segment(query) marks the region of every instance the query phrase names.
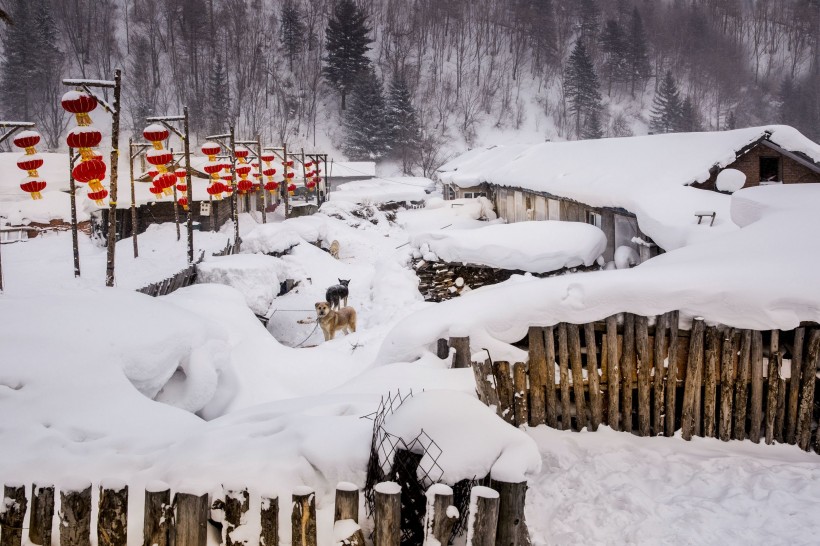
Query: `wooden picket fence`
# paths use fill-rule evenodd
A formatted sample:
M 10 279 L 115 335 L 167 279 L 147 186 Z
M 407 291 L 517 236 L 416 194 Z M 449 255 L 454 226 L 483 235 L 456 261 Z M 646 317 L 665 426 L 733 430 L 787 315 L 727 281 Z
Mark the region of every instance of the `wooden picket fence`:
M 261 532 L 251 539 L 245 527 L 250 503 L 248 489 L 223 489 L 224 497 L 211 499 L 207 493 L 176 493 L 172 499 L 170 487 L 156 482 L 145 490 L 143 532 L 142 540 L 131 537 L 130 544 L 149 546 L 206 546 L 209 518 L 213 510 L 221 511 L 222 543 L 231 546 L 253 544 L 276 546 L 280 545 L 279 500 L 276 496 L 262 497 L 260 508 Z M 425 544 L 448 544 L 456 521 L 461 517 L 467 517 L 467 544 L 474 546 L 519 545 L 529 544 L 523 512 L 526 483 L 491 482 L 498 490 L 480 486 L 471 488 L 470 514 L 459 514 L 453 505 L 453 489 L 443 484 L 435 484 L 428 490 L 426 512 L 424 519 Z M 364 533 L 359 525 L 360 492 L 355 485 L 343 482 L 336 487 L 333 537 L 317 536 L 315 491 L 306 485 L 293 491 L 291 501 L 291 534 L 293 546 L 314 546 L 321 544 L 365 545 Z M 97 542 L 100 546 L 127 546 L 129 487 L 120 483 L 100 484 L 96 526 Z M 74 489 L 60 491 L 59 542 L 60 546 L 90 546 L 92 503 L 92 487 L 90 483 Z M 396 482 L 381 482 L 374 487 L 373 542 L 376 546 L 399 546 L 401 541 L 402 503 L 402 487 Z M 50 546 L 55 512 L 55 486 L 34 484 L 32 488 L 28 537 L 32 544 Z M 21 546 L 28 503 L 25 485 L 5 485 L 5 510 L 0 516 L 0 543 L 4 546 Z
M 730 439 L 796 444 L 804 450 L 817 449 L 817 438 L 812 431 L 817 364 L 820 357 L 820 328 L 813 324 L 790 331 L 755 331 L 722 326 L 706 326 L 703 320 L 696 317 L 690 331 L 678 330 L 678 311 L 650 318 L 629 314 L 613 315 L 604 321 L 580 325 L 564 323 L 545 328 L 531 327 L 528 334 L 528 363 L 484 360 L 472 363 L 479 397 L 485 404 L 496 407 L 498 415 L 514 426 L 543 424 L 564 430 L 597 429 L 600 424 L 642 436 L 659 435 L 672 436 L 678 429 L 687 441 L 694 435 Z M 451 338 L 449 344 L 440 339 L 439 354 L 446 353 L 447 345 L 455 347 L 454 366 L 470 365 L 469 338 Z M 790 378 L 784 380 L 782 371 L 785 354 L 790 357 Z

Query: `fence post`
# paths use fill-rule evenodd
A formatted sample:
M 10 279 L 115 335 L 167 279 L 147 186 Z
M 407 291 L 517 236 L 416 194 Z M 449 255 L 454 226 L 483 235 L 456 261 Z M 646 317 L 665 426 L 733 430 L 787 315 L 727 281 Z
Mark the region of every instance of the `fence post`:
M 520 427 L 528 424 L 528 388 L 527 365 L 522 362 L 516 362 L 513 366 L 513 386 L 514 390 L 513 397 L 513 402 L 515 425 Z
M 528 331 L 529 375 L 530 388 L 529 405 L 529 425 L 532 427 L 546 423 L 546 406 L 545 402 L 547 370 L 543 332 L 543 328 L 535 327 L 530 327 Z
M 515 483 L 497 481 L 491 478 L 490 486 L 499 493 L 499 513 L 496 537 L 496 544 L 507 546 L 522 546 L 530 544 L 524 511 L 527 487 L 527 481 Z
M 781 366 L 781 356 L 779 352 L 779 330 L 772 330 L 767 379 L 768 387 L 765 421 L 765 440 L 766 444 L 772 444 L 775 438 L 775 420 L 777 411 L 779 386 Z
M 54 485 L 48 484 L 38 484 L 36 483 L 32 485 L 32 500 L 31 515 L 29 529 L 29 540 L 33 543 L 42 546 L 50 546 L 52 535 L 52 523 L 54 512 L 54 496 L 55 490 Z
M 720 343 L 719 332 L 715 326 L 710 326 L 705 329 L 705 339 L 704 392 L 703 433 L 704 437 L 716 437 L 716 429 L 717 386 L 718 368 L 720 349 Z
M 608 379 L 608 420 L 610 427 L 614 430 L 620 430 L 619 397 L 620 399 L 620 371 L 618 355 L 617 332 L 617 316 L 614 315 L 606 318 L 607 371 Z
M 602 421 L 602 406 L 600 384 L 600 378 L 598 374 L 597 348 L 593 323 L 584 323 L 584 340 L 587 353 L 587 363 L 588 385 L 590 404 L 590 421 L 589 426 L 591 431 L 597 431 L 598 427 Z
M 547 426 L 555 428 L 557 426 L 556 411 L 555 371 L 555 348 L 553 327 L 551 326 L 543 330 L 545 349 L 546 375 L 546 380 L 545 384 L 546 390 L 546 395 L 545 399 L 546 405 L 546 413 L 545 418 Z
M 209 499 L 207 493 L 199 495 L 184 493 L 177 493 L 175 497 L 176 511 L 175 519 L 174 546 L 206 546 L 207 540 L 207 520 L 209 513 Z
M 742 330 L 738 375 L 735 385 L 735 398 L 734 431 L 733 438 L 740 440 L 745 440 L 746 436 L 745 427 L 747 412 L 748 385 L 750 376 L 751 330 Z M 797 339 L 798 334 L 796 330 L 795 337 Z M 800 342 L 802 350 L 802 336 Z M 795 391 L 797 386 L 795 382 Z M 797 372 L 799 375 L 799 368 Z
M 673 311 L 669 313 L 669 350 L 667 376 L 666 399 L 666 427 L 665 432 L 666 436 L 674 436 L 676 420 L 675 418 L 677 379 L 678 340 L 679 315 L 678 311 Z
M 656 316 L 655 329 L 655 333 L 653 342 L 654 378 L 653 386 L 654 390 L 654 397 L 652 421 L 652 433 L 655 435 L 663 434 L 664 389 L 664 376 L 665 372 L 664 361 L 664 355 L 666 331 L 666 327 L 668 319 L 666 314 L 661 314 Z
M 640 315 L 635 317 L 635 339 L 637 374 L 638 376 L 638 432 L 640 436 L 649 436 L 651 432 L 651 417 L 650 388 L 652 363 L 649 351 L 648 324 L 648 318 Z
M 279 546 L 279 521 L 278 523 L 279 510 L 278 497 L 274 496 L 262 496 L 261 509 L 260 513 L 261 521 L 260 546 Z
M 20 546 L 22 542 L 23 523 L 27 508 L 27 501 L 24 484 L 5 484 L 4 489 L 3 509 L 5 509 L 4 513 L 0 514 L 0 524 L 2 524 L 0 531 L 0 546 Z
M 731 437 L 732 414 L 733 402 L 733 392 L 734 352 L 735 354 L 734 337 L 734 329 L 728 327 L 724 332 L 724 336 L 721 355 L 721 362 L 720 373 L 721 381 L 720 398 L 721 402 L 718 426 L 718 430 L 719 436 L 722 441 L 729 441 Z
M 469 367 L 471 361 L 470 346 L 470 338 L 465 336 L 465 337 L 458 336 L 460 337 L 449 337 L 449 346 L 455 349 L 455 353 L 453 357 L 452 366 L 454 368 L 465 368 Z
M 100 491 L 97 530 L 98 546 L 127 546 L 128 487 L 125 483 L 118 482 L 109 482 L 100 484 Z
M 695 392 L 701 389 L 701 369 L 703 360 L 704 322 L 702 317 L 695 317 L 690 334 L 690 348 L 684 388 L 684 396 L 682 414 L 682 436 L 684 440 L 691 440 L 693 432 L 697 427 L 695 421 Z
M 400 524 L 401 520 L 401 486 L 395 482 L 381 482 L 375 486 L 374 535 L 374 546 L 399 546 L 401 534 Z
M 791 360 L 791 375 L 789 383 L 789 395 L 787 411 L 786 440 L 789 444 L 794 445 L 797 441 L 796 431 L 797 425 L 799 393 L 802 374 L 803 350 L 805 335 L 805 328 L 797 328 L 794 332 L 794 337 L 793 352 Z
M 568 346 L 573 378 L 573 388 L 575 396 L 576 417 L 577 429 L 580 430 L 587 426 L 583 373 L 581 355 L 581 348 L 579 328 L 577 324 L 567 324 Z
M 495 361 L 493 364 L 493 369 L 499 401 L 497 411 L 498 415 L 510 424 L 514 425 L 513 395 L 513 387 L 509 362 L 505 361 Z
M 448 544 L 454 526 L 459 516 L 458 511 L 453 504 L 453 489 L 445 484 L 434 484 L 426 491 L 426 508 L 424 520 L 424 544 Z
M 447 358 L 449 354 L 449 347 L 448 340 L 443 338 L 439 338 L 437 342 L 437 354 L 438 358 L 443 359 Z
M 247 543 L 242 539 L 234 540 L 232 536 L 235 530 L 242 525 L 242 518 L 249 508 L 249 496 L 247 488 L 241 489 L 225 489 L 225 512 L 224 543 L 228 546 L 233 546 Z M 241 532 L 236 535 L 241 535 Z
M 293 491 L 292 498 L 292 515 L 291 519 L 292 529 L 292 546 L 317 546 L 316 515 L 315 493 L 314 489 L 308 486 L 300 486 Z
M 569 376 L 569 362 L 567 336 L 567 328 L 566 323 L 561 322 L 558 326 L 558 345 L 559 367 L 560 381 L 561 403 L 561 430 L 571 430 L 571 412 L 570 399 Z
M 152 482 L 146 485 L 144 503 L 143 546 L 168 546 L 170 542 L 170 534 L 173 527 L 173 511 L 171 505 L 171 496 L 169 486 L 162 482 Z
M 625 312 L 623 323 L 621 371 L 622 375 L 622 388 L 621 392 L 622 400 L 621 407 L 622 417 L 621 422 L 622 430 L 626 432 L 632 432 L 633 428 L 632 410 L 633 408 L 633 388 L 632 378 L 636 368 L 635 337 L 635 324 L 634 315 Z
M 471 490 L 471 504 L 472 510 L 468 518 L 468 524 L 466 546 L 496 546 L 497 527 L 499 516 L 499 493 L 491 488 L 480 486 L 474 486 Z
M 816 369 L 820 355 L 820 330 L 813 330 L 809 335 L 806 356 L 803 360 L 802 378 L 800 392 L 800 400 L 796 434 L 798 446 L 807 452 L 810 448 L 812 433 L 811 429 L 816 379 Z
M 60 546 L 90 546 L 91 495 L 91 484 L 86 482 L 60 492 L 61 503 L 60 508 Z
M 349 546 L 364 546 L 365 542 L 364 535 L 359 525 L 359 491 L 356 485 L 348 482 L 339 482 L 336 487 L 334 517 L 334 543 L 340 543 Z

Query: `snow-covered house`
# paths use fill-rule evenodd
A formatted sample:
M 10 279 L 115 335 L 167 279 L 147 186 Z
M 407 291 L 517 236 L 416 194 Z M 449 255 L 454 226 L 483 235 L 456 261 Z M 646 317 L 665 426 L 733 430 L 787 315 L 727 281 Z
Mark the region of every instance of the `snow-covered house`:
M 719 132 L 682 133 L 564 142 L 547 142 L 530 145 L 500 146 L 471 150 L 438 168 L 437 177 L 444 184 L 446 197 L 459 197 L 485 195 L 493 201 L 500 216 L 511 222 L 530 220 L 555 220 L 586 222 L 601 227 L 609 241 L 603 257 L 612 260 L 618 247 L 630 247 L 645 259 L 661 250 L 671 250 L 737 227 L 731 222 L 728 195 L 714 190 L 717 175 L 726 168 L 738 169 L 746 175 L 744 187 L 781 183 L 820 183 L 820 146 L 791 127 L 774 125 Z

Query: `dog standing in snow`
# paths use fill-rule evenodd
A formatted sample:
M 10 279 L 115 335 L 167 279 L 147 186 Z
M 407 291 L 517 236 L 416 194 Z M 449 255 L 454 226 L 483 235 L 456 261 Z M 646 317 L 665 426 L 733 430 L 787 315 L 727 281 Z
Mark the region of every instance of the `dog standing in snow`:
M 330 305 L 332 309 L 339 309 L 343 306 L 346 307 L 347 305 L 349 293 L 348 287 L 350 280 L 339 279 L 339 284 L 329 287 L 326 292 L 326 300 Z
M 333 258 L 337 259 L 338 261 L 339 257 L 339 252 L 340 246 L 338 241 L 337 240 L 333 240 L 329 248 L 329 252 Z
M 316 302 L 315 307 L 318 321 L 323 333 L 325 341 L 334 339 L 336 331 L 342 330 L 346 335 L 356 331 L 356 311 L 351 307 L 344 307 L 337 311 L 333 310 L 328 302 Z

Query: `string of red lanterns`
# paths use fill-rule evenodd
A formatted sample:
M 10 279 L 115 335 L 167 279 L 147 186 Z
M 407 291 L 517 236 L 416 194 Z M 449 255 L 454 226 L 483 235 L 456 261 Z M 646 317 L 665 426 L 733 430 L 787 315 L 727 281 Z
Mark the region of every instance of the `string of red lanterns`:
M 269 191 L 273 197 L 279 189 L 279 183 L 273 180 L 277 170 L 270 165 L 275 159 L 275 154 L 271 152 L 263 152 L 260 159 L 261 159 L 265 166 L 261 173 L 268 179 L 264 186 L 265 190 Z
M 66 141 L 69 147 L 78 149 L 80 156 L 80 161 L 72 171 L 72 177 L 78 182 L 88 184 L 89 189 L 88 197 L 99 206 L 103 206 L 103 200 L 108 196 L 108 192 L 102 184 L 107 168 L 101 158 L 92 149 L 99 145 L 102 139 L 102 133 L 91 125 L 91 119 L 89 113 L 97 107 L 98 101 L 92 94 L 82 91 L 73 90 L 64 94 L 61 99 L 61 104 L 64 110 L 75 115 L 78 127 L 71 130 L 68 135 Z
M 20 186 L 23 191 L 28 192 L 33 200 L 37 200 L 42 199 L 41 191 L 45 188 L 47 184 L 39 175 L 37 170 L 43 165 L 43 158 L 36 153 L 35 146 L 40 142 L 41 136 L 36 131 L 22 131 L 13 141 L 14 145 L 25 150 L 25 154 L 17 161 L 17 166 L 22 170 L 27 171 L 28 176 L 23 181 Z

